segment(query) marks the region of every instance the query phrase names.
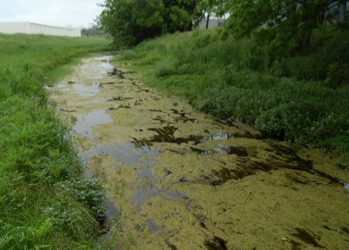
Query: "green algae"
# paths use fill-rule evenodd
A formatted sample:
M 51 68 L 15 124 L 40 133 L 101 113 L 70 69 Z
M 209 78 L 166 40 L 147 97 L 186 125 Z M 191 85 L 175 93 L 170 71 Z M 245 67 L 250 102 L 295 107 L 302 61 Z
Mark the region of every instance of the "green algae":
M 75 80 L 79 87 L 69 86 L 65 80 L 52 89 L 52 98 L 58 102 L 57 111 L 63 118 L 72 115 L 59 109 L 63 108 L 75 110 L 74 114 L 78 119 L 72 128 L 83 128 L 76 136 L 76 146 L 89 173 L 95 178 L 100 179 L 109 191 L 108 198 L 115 203 L 121 222 L 117 232 L 121 242 L 127 239 L 129 249 L 311 249 L 315 248 L 344 249 L 349 239 L 349 235 L 341 228 L 348 228 L 348 190 L 342 187 L 349 182 L 349 174 L 344 164 L 316 149 L 307 149 L 300 146 L 263 138 L 259 131 L 250 126 L 236 123 L 228 124 L 205 114 L 197 112 L 184 100 L 166 96 L 143 86 L 136 78 L 136 73 L 122 69 L 119 65 L 112 66 L 104 64 L 113 74 L 98 71 L 101 62 L 97 59 L 87 59 L 70 78 Z M 100 111 L 111 119 L 106 121 L 90 115 Z M 90 123 L 86 119 L 102 120 Z M 88 85 L 97 81 L 102 84 Z M 57 95 L 57 90 L 65 93 Z

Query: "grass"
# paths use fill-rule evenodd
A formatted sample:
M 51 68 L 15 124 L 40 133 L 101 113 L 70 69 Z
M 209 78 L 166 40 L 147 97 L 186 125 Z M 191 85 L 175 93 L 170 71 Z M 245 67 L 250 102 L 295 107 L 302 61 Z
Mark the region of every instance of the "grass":
M 58 119 L 47 100 L 44 84 L 51 83 L 69 71 L 69 67 L 62 66 L 78 62 L 77 58 L 85 56 L 89 53 L 107 50 L 109 41 L 99 38 L 79 38 L 57 37 L 38 35 L 6 35 L 0 34 L 0 195 L 0 249 L 92 249 L 95 242 L 91 242 L 91 237 L 98 227 L 98 219 L 104 212 L 103 204 L 104 190 L 98 182 L 83 180 L 81 163 L 70 139 L 69 129 Z
M 278 61 L 272 59 L 263 47 L 258 47 L 253 39 L 236 40 L 232 37 L 222 40 L 220 34 L 220 30 L 196 30 L 192 32 L 178 33 L 143 42 L 131 50 L 122 52 L 116 61 L 130 61 L 133 69 L 139 71 L 145 84 L 156 88 L 169 94 L 182 96 L 187 99 L 199 110 L 223 118 L 249 123 L 256 126 L 267 135 L 292 142 L 318 145 L 338 156 L 344 157 L 349 161 L 349 97 L 349 53 L 347 49 L 349 34 L 345 32 L 314 41 L 314 45 L 307 54 L 300 54 L 292 58 L 285 58 Z

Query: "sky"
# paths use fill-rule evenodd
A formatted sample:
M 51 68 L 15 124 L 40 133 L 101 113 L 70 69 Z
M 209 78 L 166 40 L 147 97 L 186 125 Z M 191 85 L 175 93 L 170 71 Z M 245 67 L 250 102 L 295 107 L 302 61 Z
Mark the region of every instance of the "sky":
M 105 0 L 0 0 L 0 22 L 31 22 L 62 27 L 83 28 L 87 28 L 91 26 L 97 16 L 102 12 L 103 8 L 97 5 L 103 3 Z

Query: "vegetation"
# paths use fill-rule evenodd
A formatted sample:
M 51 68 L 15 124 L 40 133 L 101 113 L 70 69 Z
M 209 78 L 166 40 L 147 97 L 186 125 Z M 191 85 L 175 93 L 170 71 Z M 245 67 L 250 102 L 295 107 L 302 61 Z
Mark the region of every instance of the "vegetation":
M 320 41 L 315 39 L 307 54 L 300 54 L 296 57 L 271 60 L 268 51 L 267 45 L 258 47 L 254 38 L 236 40 L 231 36 L 221 41 L 222 30 L 196 30 L 192 32 L 178 33 L 143 42 L 133 49 L 124 51 L 117 60 L 132 60 L 132 67 L 140 72 L 146 84 L 167 92 L 185 97 L 200 110 L 222 118 L 231 119 L 249 123 L 258 127 L 267 135 L 294 142 L 308 144 L 316 144 L 340 154 L 349 158 L 349 112 L 347 108 L 349 104 L 349 57 L 348 48 L 349 34 L 345 32 L 334 32 Z
M 294 56 L 298 52 L 304 52 L 309 48 L 313 32 L 317 29 L 322 28 L 325 33 L 327 24 L 341 20 L 337 25 L 340 29 L 348 28 L 348 22 L 347 17 L 348 15 L 346 7 L 348 1 L 328 0 L 315 0 L 311 1 L 305 0 L 299 1 L 291 0 L 281 1 L 261 0 L 257 1 L 245 0 L 229 0 L 225 1 L 219 0 L 204 0 L 203 3 L 211 7 L 212 11 L 219 16 L 229 13 L 230 15 L 225 25 L 225 34 L 233 34 L 235 38 L 248 37 L 252 35 L 256 38 L 256 41 L 263 45 L 268 44 L 267 48 L 271 55 L 278 57 Z
M 146 39 L 153 38 L 162 34 L 178 31 L 191 30 L 193 24 L 199 21 L 203 14 L 197 7 L 200 1 L 196 0 L 105 0 L 101 6 L 105 8 L 97 19 L 98 26 L 112 37 L 114 45 L 119 48 L 125 46 L 133 46 Z
M 194 30 L 192 36 L 188 33 L 169 35 L 139 44 L 131 51 L 125 51 L 121 58 L 134 60 L 136 67 L 148 77 L 144 80 L 149 84 L 173 93 L 186 96 L 200 110 L 222 117 L 236 119 L 256 125 L 267 135 L 301 143 L 314 143 L 338 152 L 349 157 L 349 114 L 345 107 L 348 106 L 349 57 L 348 50 L 348 20 L 347 1 L 334 1 L 317 0 L 313 1 L 227 0 L 201 0 L 190 6 L 196 9 L 189 13 L 197 13 L 200 20 L 205 9 L 208 14 L 213 13 L 219 16 L 229 13 L 225 26 L 217 32 L 201 32 Z M 115 41 L 120 41 L 120 35 L 134 37 L 138 29 L 119 30 L 127 26 L 129 20 L 141 20 L 141 24 L 151 28 L 167 24 L 162 17 L 155 14 L 161 10 L 163 2 L 150 1 L 148 5 L 142 5 L 143 1 L 133 1 L 134 6 L 144 6 L 135 12 L 135 19 L 128 19 L 131 13 L 126 14 L 125 5 L 120 0 L 106 1 L 104 13 L 99 18 L 101 26 L 110 32 L 112 28 L 117 33 L 111 33 Z M 131 42 L 121 39 L 127 45 L 137 44 L 147 38 L 181 29 L 177 27 L 171 30 L 159 28 L 157 32 L 148 32 L 149 36 L 141 36 Z M 170 23 L 179 24 L 178 19 L 172 19 Z M 180 20 L 194 20 L 189 14 L 189 19 Z M 126 15 L 121 18 L 117 13 Z
M 88 53 L 105 49 L 108 43 L 105 39 L 97 38 L 78 38 L 56 37 L 40 35 L 0 35 L 0 194 L 0 249 L 77 249 L 88 248 L 91 237 L 98 225 L 97 217 L 103 215 L 104 211 L 103 203 L 104 191 L 101 185 L 95 181 L 82 179 L 82 166 L 70 139 L 70 131 L 63 122 L 59 120 L 47 98 L 43 84 L 56 80 L 62 73 L 66 73 L 60 66 L 71 63 L 74 58 L 84 56 Z
M 220 117 L 249 123 L 258 127 L 267 135 L 294 142 L 319 145 L 349 159 L 349 59 L 347 22 L 342 22 L 340 26 L 328 25 L 332 19 L 324 14 L 335 1 L 285 1 L 213 1 L 182 0 L 178 1 L 146 0 L 106 0 L 103 5 L 105 9 L 98 18 L 98 23 L 113 39 L 114 45 L 118 47 L 140 44 L 132 50 L 124 51 L 118 60 L 132 60 L 134 68 L 141 72 L 145 83 L 170 93 L 184 96 L 200 110 Z M 98 225 L 97 219 L 104 214 L 103 198 L 104 190 L 98 182 L 82 179 L 82 167 L 70 139 L 70 130 L 57 117 L 47 99 L 44 84 L 49 84 L 66 71 L 61 66 L 72 62 L 74 58 L 83 56 L 87 53 L 104 49 L 109 42 L 101 38 L 72 38 L 37 35 L 0 35 L 0 156 L 0 249 L 87 249 L 91 247 L 91 237 Z M 217 13 L 231 13 L 224 30 L 184 32 L 144 41 L 166 33 L 189 30 L 202 17 L 203 9 L 210 8 Z
M 348 18 L 347 1 L 330 0 L 298 1 L 291 0 L 283 1 L 259 0 L 260 1 L 242 0 L 158 0 L 105 0 L 101 6 L 105 8 L 97 19 L 98 26 L 113 37 L 114 44 L 117 48 L 134 46 L 147 39 L 178 31 L 188 31 L 197 25 L 205 15 L 213 13 L 217 16 L 229 15 L 225 24 L 224 35 L 226 37 L 233 34 L 235 38 L 241 38 L 254 36 L 256 41 L 262 44 L 269 43 L 266 47 L 271 54 L 277 58 L 296 54 L 301 51 L 305 51 L 309 48 L 313 31 L 321 26 L 326 33 L 326 25 L 340 19 L 338 29 L 348 29 Z

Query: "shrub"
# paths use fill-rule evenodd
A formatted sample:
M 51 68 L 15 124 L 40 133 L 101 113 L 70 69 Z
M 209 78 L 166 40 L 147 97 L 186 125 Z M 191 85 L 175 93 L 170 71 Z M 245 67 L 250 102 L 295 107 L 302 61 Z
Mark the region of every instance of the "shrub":
M 76 200 L 83 204 L 89 209 L 91 210 L 93 214 L 97 217 L 104 217 L 106 212 L 105 199 L 105 190 L 99 181 L 95 180 L 89 180 L 83 179 L 78 181 L 68 181 L 62 182 L 57 184 L 59 188 L 66 191 Z
M 96 229 L 98 224 L 94 217 L 91 215 L 89 210 L 81 205 L 81 204 L 72 198 L 68 196 L 62 196 L 59 192 L 55 197 L 55 201 L 48 206 L 43 209 L 43 214 L 48 217 L 52 218 L 52 223 L 57 227 L 63 229 L 71 235 L 75 239 L 83 242 L 88 240 Z

